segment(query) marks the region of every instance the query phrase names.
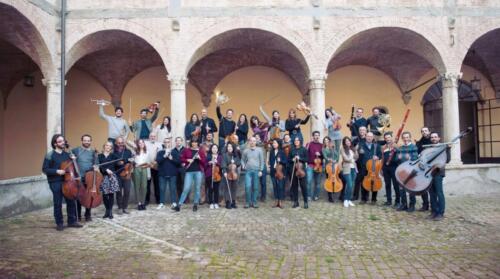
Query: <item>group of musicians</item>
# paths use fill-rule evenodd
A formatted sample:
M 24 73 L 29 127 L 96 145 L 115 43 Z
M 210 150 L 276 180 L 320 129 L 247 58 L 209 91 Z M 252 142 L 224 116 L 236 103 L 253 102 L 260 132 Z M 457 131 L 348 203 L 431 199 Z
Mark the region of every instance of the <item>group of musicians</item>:
M 286 198 L 291 197 L 293 209 L 299 207 L 299 187 L 303 198 L 303 208 L 308 209 L 310 202 L 319 200 L 323 182 L 340 179 L 343 186 L 339 191 L 328 191 L 328 201 L 333 203 L 337 199 L 343 201 L 344 208 L 354 206 L 353 201 L 361 199 L 360 204 L 367 204 L 371 192 L 370 204 L 377 204 L 377 190 L 362 188 L 362 181 L 373 170 L 366 168 L 369 160 L 384 162 L 382 170 L 386 193 L 385 206 L 393 206 L 397 211 L 415 212 L 416 194 L 406 191 L 396 179 L 396 167 L 407 160 L 416 160 L 425 145 L 440 143 L 439 134 L 425 127 L 421 129 L 422 136 L 415 144 L 409 131 L 402 132 L 402 144 L 396 146 L 393 133 L 382 129 L 380 107 L 372 108 L 372 116 L 365 118 L 363 108 L 356 108 L 347 124 L 351 132 L 351 137 L 341 135 L 340 115 L 330 108 L 325 111 L 324 127 L 326 135 L 322 140 L 319 131 L 313 131 L 309 142 L 305 144 L 301 126 L 307 123 L 311 116 L 317 118 L 304 103 L 289 111 L 287 120 L 281 120 L 279 111 L 274 110 L 270 117 L 260 105 L 260 112 L 265 120 L 261 121 L 258 116 L 248 117 L 243 113 L 234 121 L 232 109 L 227 109 L 224 116 L 221 111 L 221 103 L 217 103 L 216 110 L 219 126 L 208 116 L 206 108 L 201 111 L 201 118 L 196 114 L 192 114 L 185 128 L 184 137 L 172 138 L 170 117 L 164 117 L 159 125 L 153 126 L 159 112 L 159 102 L 140 112 L 140 118 L 134 122 L 124 120 L 122 107 L 115 107 L 115 116 L 105 115 L 103 106 L 106 102 L 98 102 L 100 117 L 108 122 L 108 138 L 99 153 L 92 145 L 92 136 L 85 133 L 81 138 L 81 146 L 71 149 L 62 134 L 53 135 L 51 143 L 53 149 L 44 157 L 43 168 L 53 195 L 54 216 L 58 230 L 63 230 L 62 199 L 66 199 L 68 227 L 80 227 L 82 207 L 78 199 L 70 199 L 62 194 L 66 171 L 60 167 L 63 162 L 72 160 L 79 171 L 84 187 L 89 187 L 89 181 L 85 181 L 83 174 L 89 171 L 100 172 L 103 177 L 99 187 L 106 210 L 103 218 L 112 219 L 115 194 L 118 207 L 117 214 L 129 214 L 128 207 L 130 191 L 134 190 L 137 201 L 137 210 L 145 210 L 150 201 L 152 183 L 158 210 L 164 208 L 167 202 L 167 195 L 173 210 L 178 212 L 189 200 L 189 193 L 194 187 L 193 211 L 197 211 L 200 204 L 207 203 L 210 209 L 218 209 L 222 199 L 227 209 L 236 209 L 236 190 L 240 175 L 244 175 L 245 193 L 244 208 L 258 208 L 258 201 L 265 202 L 267 189 L 266 180 L 268 173 L 273 185 L 274 208 L 283 208 Z M 429 191 L 420 192 L 423 204 L 419 211 L 431 211 L 428 219 L 439 220 L 443 219 L 445 203 L 443 192 L 444 167 L 433 171 L 434 176 Z M 85 208 L 84 218 L 87 222 L 92 220 L 91 208 Z M 304 112 L 306 116 L 303 120 L 297 117 L 297 110 Z M 134 140 L 127 140 L 130 131 Z M 216 142 L 215 133 L 219 136 Z

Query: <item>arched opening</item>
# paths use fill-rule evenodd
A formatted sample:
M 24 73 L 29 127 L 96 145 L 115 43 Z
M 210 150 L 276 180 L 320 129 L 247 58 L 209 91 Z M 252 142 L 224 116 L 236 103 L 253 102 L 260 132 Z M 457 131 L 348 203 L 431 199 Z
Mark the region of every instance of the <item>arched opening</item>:
M 426 92 L 422 99 L 421 103 L 423 107 L 424 119 L 424 125 L 428 127 L 431 131 L 436 131 L 442 136 L 443 132 L 442 91 L 442 82 L 438 81 L 431 86 Z M 458 81 L 459 106 L 460 122 L 460 130 L 464 130 L 468 127 L 472 127 L 477 131 L 477 104 L 484 102 L 479 93 L 473 90 L 470 83 L 463 80 Z M 476 136 L 466 137 L 461 140 L 461 161 L 465 164 L 477 163 L 478 151 L 476 141 Z
M 46 92 L 42 82 L 45 73 L 51 68 L 50 61 L 50 56 L 39 32 L 29 19 L 14 8 L 5 4 L 0 4 L 0 56 L 2 63 L 0 70 L 0 129 L 1 133 L 0 138 L 0 179 L 37 175 L 41 173 L 39 160 L 26 160 L 26 158 L 42 158 L 46 150 Z
M 248 116 L 257 115 L 262 121 L 263 119 L 259 112 L 259 106 L 275 96 L 279 96 L 263 107 L 269 115 L 272 110 L 278 109 L 281 113 L 281 118 L 285 120 L 289 108 L 294 107 L 302 100 L 307 98 L 309 83 L 309 71 L 305 59 L 296 46 L 282 36 L 271 32 L 258 29 L 245 28 L 227 31 L 212 38 L 197 49 L 190 61 L 188 71 L 188 79 L 201 94 L 203 105 L 207 107 L 211 117 L 215 117 L 215 100 L 214 91 L 222 91 L 229 96 L 230 100 L 222 109 L 233 108 L 237 118 L 239 114 L 244 113 Z M 188 105 L 192 102 L 188 100 Z
M 72 46 L 67 55 L 67 88 L 65 105 L 66 127 L 68 140 L 75 145 L 79 144 L 80 136 L 85 133 L 93 135 L 95 145 L 99 148 L 107 137 L 107 123 L 99 118 L 97 105 L 89 99 L 105 99 L 111 101 L 114 106 L 124 107 L 124 119 L 134 121 L 139 117 L 139 110 L 156 101 L 158 96 L 144 87 L 150 84 L 157 84 L 162 87 L 154 89 L 164 98 L 160 101 L 168 99 L 169 85 L 166 75 L 167 71 L 159 54 L 147 41 L 135 34 L 120 30 L 104 30 L 87 35 Z M 147 75 L 138 83 L 143 86 L 135 87 L 131 90 L 126 90 L 128 83 L 146 70 L 153 68 L 158 69 L 155 74 Z M 114 115 L 114 110 L 113 106 L 105 106 L 105 114 Z M 170 108 L 162 103 L 163 110 Z M 149 79 L 153 77 L 153 82 Z
M 462 65 L 462 70 L 464 73 L 469 69 L 470 75 L 465 79 L 470 81 L 474 80 L 474 89 L 484 100 L 476 105 L 476 112 L 475 116 L 477 120 L 476 138 L 476 142 L 479 149 L 477 161 L 481 163 L 493 162 L 500 163 L 500 28 L 490 31 L 478 38 L 469 48 Z
M 326 107 L 331 106 L 344 117 L 344 121 L 348 121 L 351 114 L 351 105 L 363 108 L 365 117 L 371 116 L 371 108 L 378 106 L 385 106 L 389 110 L 393 124 L 391 130 L 399 126 L 402 121 L 407 108 L 412 109 L 406 125 L 405 130 L 411 131 L 415 138 L 418 138 L 420 129 L 423 124 L 423 115 L 421 107 L 418 101 L 429 85 L 423 82 L 434 79 L 439 72 L 445 72 L 444 64 L 438 51 L 426 38 L 412 30 L 396 27 L 377 27 L 357 33 L 342 43 L 332 56 L 327 69 L 328 77 L 326 85 Z M 347 126 L 342 129 L 343 136 L 352 134 Z M 414 88 L 423 83 L 425 86 Z

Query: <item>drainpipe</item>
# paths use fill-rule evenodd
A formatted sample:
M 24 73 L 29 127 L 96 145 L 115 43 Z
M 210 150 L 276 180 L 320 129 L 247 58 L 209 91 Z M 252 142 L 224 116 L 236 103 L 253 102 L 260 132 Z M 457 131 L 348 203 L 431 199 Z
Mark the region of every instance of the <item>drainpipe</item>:
M 61 132 L 64 136 L 65 132 L 65 50 L 66 28 L 66 0 L 61 0 L 60 22 L 61 26 L 61 63 L 60 67 L 61 71 L 61 78 L 60 76 L 61 82 Z

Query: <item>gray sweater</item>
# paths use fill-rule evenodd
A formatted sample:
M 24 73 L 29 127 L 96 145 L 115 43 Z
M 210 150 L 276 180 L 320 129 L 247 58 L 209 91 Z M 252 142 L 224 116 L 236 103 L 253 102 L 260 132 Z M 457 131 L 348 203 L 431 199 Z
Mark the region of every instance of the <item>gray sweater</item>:
M 243 151 L 242 160 L 242 165 L 246 170 L 261 171 L 263 170 L 264 164 L 264 155 L 261 148 L 256 147 L 252 149 L 252 148 L 248 147 Z
M 125 138 L 127 138 L 129 132 L 129 128 L 126 121 L 122 118 L 113 117 L 105 114 L 104 109 L 102 105 L 100 105 L 99 108 L 99 115 L 100 117 L 108 122 L 108 138 L 116 139 L 117 137 L 122 136 Z

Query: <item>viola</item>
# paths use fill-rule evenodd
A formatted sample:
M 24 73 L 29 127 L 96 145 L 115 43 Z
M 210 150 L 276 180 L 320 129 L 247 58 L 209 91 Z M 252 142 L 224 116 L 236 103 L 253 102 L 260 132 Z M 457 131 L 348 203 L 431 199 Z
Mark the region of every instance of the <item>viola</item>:
M 86 187 L 80 188 L 80 192 L 79 196 L 80 203 L 86 208 L 95 208 L 99 206 L 102 202 L 102 196 L 100 195 L 99 188 L 103 180 L 103 175 L 98 171 L 92 170 L 86 172 L 85 175 Z M 94 163 L 97 166 L 97 150 L 96 153 L 96 159 Z
M 380 174 L 382 167 L 382 160 L 378 159 L 379 160 L 371 159 L 366 162 L 366 167 L 368 171 L 367 175 L 364 177 L 362 185 L 364 189 L 368 191 L 373 192 L 379 191 L 382 187 L 382 180 Z
M 341 179 L 339 178 L 340 170 L 339 164 L 335 164 L 331 160 L 326 166 L 327 179 L 325 179 L 324 186 L 324 188 L 326 191 L 331 193 L 334 192 L 336 193 L 341 191 L 343 187 L 343 184 Z
M 313 162 L 313 164 L 314 162 L 313 171 L 317 173 L 321 173 L 322 171 L 322 162 L 321 157 L 320 159 L 318 155 L 316 155 L 316 157 Z
M 60 168 L 65 171 L 63 184 L 62 189 L 63 195 L 67 198 L 73 200 L 78 198 L 79 194 L 80 188 L 84 188 L 81 178 L 78 166 L 75 158 L 68 160 L 61 163 Z M 66 147 L 69 148 L 69 146 Z
M 237 165 L 233 163 L 230 163 L 227 168 L 227 179 L 231 181 L 238 180 L 238 178 Z
M 446 150 L 448 145 L 456 143 L 459 139 L 472 132 L 472 128 L 470 127 L 463 131 L 448 143 L 443 144 L 431 145 L 431 147 L 424 149 L 416 160 L 412 161 L 407 161 L 399 165 L 396 169 L 396 180 L 406 189 L 412 193 L 419 193 L 427 190 L 431 183 L 436 170 L 445 166 L 447 161 L 447 157 Z

